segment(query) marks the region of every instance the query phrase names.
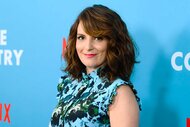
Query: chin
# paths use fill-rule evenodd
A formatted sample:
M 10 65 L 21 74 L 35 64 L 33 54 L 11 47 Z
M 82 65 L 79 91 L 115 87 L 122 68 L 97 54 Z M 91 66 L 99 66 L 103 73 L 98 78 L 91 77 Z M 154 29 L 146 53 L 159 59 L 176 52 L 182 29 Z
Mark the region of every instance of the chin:
M 98 66 L 93 64 L 83 64 L 88 68 L 94 68 L 94 69 L 98 68 Z
M 87 63 L 83 62 L 83 64 L 87 67 L 92 67 L 93 68 L 97 66 L 98 65 L 94 64 L 96 62 L 91 62 L 93 63 L 89 62 L 88 63 L 86 62 Z

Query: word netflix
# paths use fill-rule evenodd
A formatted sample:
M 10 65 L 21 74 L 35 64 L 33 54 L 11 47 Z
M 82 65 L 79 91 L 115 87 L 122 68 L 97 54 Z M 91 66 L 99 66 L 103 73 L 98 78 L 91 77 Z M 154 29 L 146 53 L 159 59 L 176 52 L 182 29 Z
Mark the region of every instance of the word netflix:
M 186 123 L 186 127 L 190 127 L 190 118 L 187 118 Z
M 11 122 L 10 119 L 9 113 L 11 105 L 9 104 L 1 104 L 0 102 L 0 122 L 6 122 L 10 123 Z
M 14 50 L 9 49 L 5 49 L 5 48 L 7 45 L 7 30 L 2 30 L 0 29 L 0 67 L 1 65 L 6 66 L 10 66 L 15 65 L 19 66 L 20 64 L 20 60 L 23 54 L 23 50 L 19 50 L 13 49 Z M 2 46 L 3 49 L 1 49 Z

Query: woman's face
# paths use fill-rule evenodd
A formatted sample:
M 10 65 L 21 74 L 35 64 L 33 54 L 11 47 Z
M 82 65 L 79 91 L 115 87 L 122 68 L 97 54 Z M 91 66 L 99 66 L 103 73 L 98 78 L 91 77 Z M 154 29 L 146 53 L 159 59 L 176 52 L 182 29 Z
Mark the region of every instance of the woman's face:
M 106 38 L 100 37 L 94 37 L 87 34 L 84 30 L 82 22 L 80 22 L 78 26 L 77 32 L 76 49 L 78 55 L 81 62 L 86 66 L 86 70 L 88 74 L 97 68 L 104 64 L 106 58 L 106 54 L 107 50 L 108 40 Z

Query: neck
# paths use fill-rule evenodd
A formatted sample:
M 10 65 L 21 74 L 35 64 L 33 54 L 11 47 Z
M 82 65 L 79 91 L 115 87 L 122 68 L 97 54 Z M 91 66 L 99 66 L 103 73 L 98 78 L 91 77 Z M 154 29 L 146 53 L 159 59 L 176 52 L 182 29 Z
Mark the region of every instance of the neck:
M 97 68 L 86 68 L 86 73 L 88 74 L 95 70 Z

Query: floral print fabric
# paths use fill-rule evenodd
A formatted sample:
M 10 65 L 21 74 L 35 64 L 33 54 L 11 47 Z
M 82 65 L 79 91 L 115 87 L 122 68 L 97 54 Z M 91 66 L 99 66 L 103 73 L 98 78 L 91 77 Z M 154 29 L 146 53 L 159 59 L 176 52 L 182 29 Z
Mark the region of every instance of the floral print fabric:
M 67 75 L 62 77 L 61 78 L 57 87 L 58 91 L 57 97 L 58 99 L 58 104 L 54 110 L 52 114 L 51 120 L 49 124 L 49 127 L 110 127 L 110 123 L 108 113 L 107 115 L 109 105 L 112 103 L 113 99 L 116 94 L 116 90 L 119 86 L 124 85 L 129 85 L 132 89 L 133 90 L 135 95 L 136 95 L 136 90 L 134 90 L 132 84 L 129 82 L 124 81 L 120 79 L 119 78 L 112 82 L 110 82 L 107 78 L 103 78 L 99 77 L 99 69 L 98 69 L 88 74 L 83 73 L 82 76 L 82 80 L 80 81 L 76 80 L 72 80 L 72 77 Z M 138 102 L 140 101 L 138 97 L 136 96 Z

